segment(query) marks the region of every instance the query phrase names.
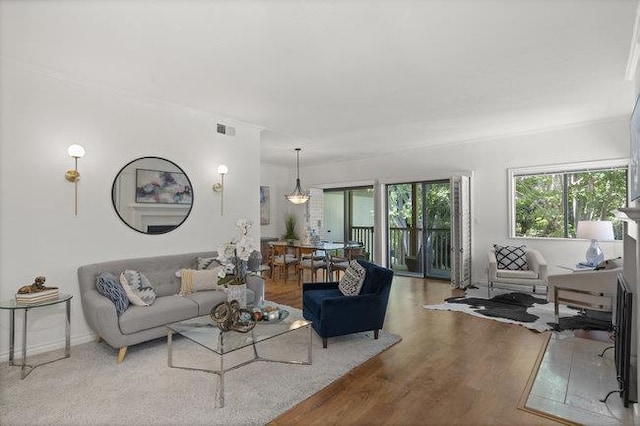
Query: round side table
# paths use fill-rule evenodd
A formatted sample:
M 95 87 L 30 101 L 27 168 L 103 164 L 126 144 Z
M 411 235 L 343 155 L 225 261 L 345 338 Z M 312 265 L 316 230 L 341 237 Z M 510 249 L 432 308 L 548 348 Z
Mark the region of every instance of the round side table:
M 17 303 L 15 299 L 0 301 L 0 309 L 10 310 L 10 341 L 9 364 L 13 366 L 17 364 L 14 363 L 15 329 L 15 314 L 17 310 L 23 310 L 22 349 L 21 376 L 22 380 L 34 369 L 39 366 L 47 364 L 70 357 L 70 302 L 73 296 L 68 294 L 60 294 L 57 299 L 29 304 L 23 304 Z M 65 352 L 64 356 L 38 365 L 26 365 L 27 354 L 26 350 L 27 334 L 27 325 L 28 311 L 31 310 L 55 305 L 65 303 L 66 307 L 65 340 Z

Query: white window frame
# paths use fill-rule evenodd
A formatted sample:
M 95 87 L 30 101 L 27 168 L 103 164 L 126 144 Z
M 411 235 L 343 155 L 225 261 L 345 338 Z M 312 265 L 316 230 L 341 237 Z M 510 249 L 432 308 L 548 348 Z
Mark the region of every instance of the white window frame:
M 611 159 L 606 160 L 570 163 L 516 168 L 507 168 L 508 176 L 508 217 L 509 227 L 508 234 L 510 238 L 517 239 L 533 239 L 556 240 L 567 240 L 567 238 L 551 237 L 527 237 L 515 235 L 515 177 L 525 175 L 560 173 L 594 170 L 611 169 L 615 169 L 625 167 L 629 168 L 629 159 Z M 627 194 L 629 186 L 629 173 L 627 173 Z

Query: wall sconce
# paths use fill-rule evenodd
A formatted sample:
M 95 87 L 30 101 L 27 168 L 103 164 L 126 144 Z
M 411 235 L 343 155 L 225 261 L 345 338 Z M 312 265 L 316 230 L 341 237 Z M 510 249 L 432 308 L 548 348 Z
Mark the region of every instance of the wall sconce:
M 224 214 L 224 178 L 225 176 L 228 172 L 228 168 L 226 165 L 222 164 L 220 165 L 219 165 L 217 170 L 218 172 L 221 176 L 221 182 L 213 185 L 213 190 L 216 192 L 220 192 L 221 194 L 221 216 L 225 215 Z
M 70 156 L 74 158 L 75 162 L 74 169 L 72 170 L 67 170 L 65 173 L 65 178 L 70 182 L 74 183 L 75 187 L 74 202 L 74 210 L 76 217 L 78 210 L 78 182 L 80 178 L 80 175 L 78 171 L 78 158 L 84 157 L 85 151 L 81 145 L 75 144 L 69 146 L 67 151 Z

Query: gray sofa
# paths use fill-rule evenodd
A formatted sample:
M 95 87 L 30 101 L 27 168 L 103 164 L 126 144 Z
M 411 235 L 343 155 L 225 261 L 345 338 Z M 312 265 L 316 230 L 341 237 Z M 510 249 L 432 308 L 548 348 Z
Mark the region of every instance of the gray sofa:
M 98 338 L 103 340 L 114 348 L 119 349 L 118 364 L 123 361 L 128 346 L 165 336 L 167 335 L 167 324 L 199 316 L 209 314 L 214 305 L 227 300 L 226 293 L 217 290 L 201 291 L 183 296 L 178 295 L 181 285 L 181 279 L 176 276 L 177 271 L 184 268 L 196 269 L 196 257 L 215 257 L 215 251 L 120 260 L 98 263 L 82 266 L 78 269 L 78 275 L 81 299 L 85 319 Z M 109 272 L 117 276 L 126 268 L 142 272 L 152 284 L 158 296 L 153 304 L 145 307 L 130 305 L 127 310 L 118 316 L 113 302 L 98 292 L 96 286 L 96 279 L 102 272 Z M 250 275 L 247 279 L 247 296 L 247 307 L 258 306 L 264 299 L 264 283 L 261 277 Z

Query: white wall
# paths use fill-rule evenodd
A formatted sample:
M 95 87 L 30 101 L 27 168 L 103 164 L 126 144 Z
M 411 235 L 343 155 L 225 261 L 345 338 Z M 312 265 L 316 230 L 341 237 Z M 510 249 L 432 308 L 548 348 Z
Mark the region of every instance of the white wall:
M 540 249 L 546 258 L 551 272 L 560 272 L 556 265 L 573 264 L 583 259 L 588 243 L 584 241 L 529 239 L 508 239 L 508 197 L 507 172 L 508 168 L 621 158 L 629 158 L 629 139 L 628 116 L 620 119 L 555 130 L 483 141 L 478 141 L 450 146 L 442 146 L 408 151 L 382 157 L 304 167 L 305 187 L 317 186 L 322 187 L 337 182 L 344 186 L 350 182 L 360 182 L 364 180 L 401 181 L 447 178 L 454 172 L 473 171 L 472 215 L 473 219 L 473 251 L 472 256 L 474 281 L 484 280 L 486 276 L 486 251 L 494 243 L 525 244 L 530 247 Z M 606 242 L 601 244 L 606 257 L 623 256 L 622 242 Z
M 295 186 L 295 171 L 288 168 L 265 163 L 261 164 L 261 180 L 260 185 L 270 187 L 270 205 L 271 217 L 270 224 L 266 225 L 261 225 L 261 237 L 274 237 L 279 238 L 285 233 L 284 218 L 285 214 L 290 213 L 294 213 L 298 217 L 297 228 L 298 235 L 301 236 L 304 229 L 304 220 L 306 212 L 306 204 L 302 205 L 294 205 L 286 200 L 285 194 L 290 194 L 293 190 Z
M 259 129 L 227 120 L 222 122 L 236 127 L 235 138 L 215 134 L 216 122 L 222 119 L 184 108 L 134 96 L 87 84 L 80 84 L 4 59 L 0 65 L 1 105 L 0 186 L 2 197 L 0 212 L 0 300 L 11 299 L 19 287 L 33 282 L 35 276 L 46 275 L 46 284 L 60 287 L 62 292 L 73 294 L 71 331 L 73 344 L 90 339 L 92 334 L 83 319 L 76 274 L 77 267 L 85 264 L 110 260 L 215 249 L 218 244 L 236 234 L 235 220 L 247 217 L 259 225 L 259 206 L 258 187 L 260 183 Z M 194 205 L 190 216 L 179 229 L 162 235 L 144 235 L 122 224 L 111 204 L 111 184 L 118 171 L 129 161 L 142 156 L 159 156 L 174 161 L 187 173 L 194 187 Z M 32 353 L 61 346 L 64 339 L 63 307 L 32 310 L 30 314 L 28 345 Z M 73 160 L 66 154 L 67 146 L 78 142 L 86 148 L 86 156 L 80 160 L 79 213 L 76 218 L 73 213 L 73 185 L 64 179 L 64 172 L 73 167 Z M 217 166 L 223 162 L 230 168 L 225 180 L 225 215 L 220 216 L 220 194 L 212 192 L 212 184 L 218 181 Z M 6 359 L 8 352 L 8 311 L 0 311 L 0 358 Z M 257 224 L 251 233 L 258 238 L 260 230 Z

